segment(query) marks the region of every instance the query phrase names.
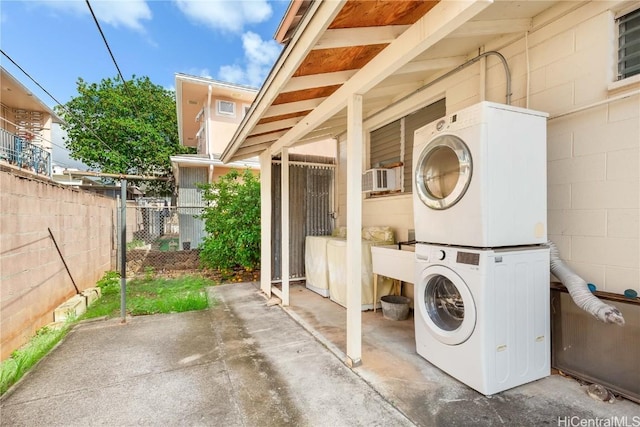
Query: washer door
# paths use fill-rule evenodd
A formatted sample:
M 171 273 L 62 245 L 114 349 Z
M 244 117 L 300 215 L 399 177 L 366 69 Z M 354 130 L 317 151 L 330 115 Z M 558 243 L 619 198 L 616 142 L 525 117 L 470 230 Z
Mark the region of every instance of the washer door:
M 472 161 L 471 154 L 466 144 L 458 137 L 454 135 L 440 135 L 427 144 L 421 154 L 417 163 L 415 174 L 415 186 L 419 197 L 424 204 L 432 209 L 443 210 L 455 205 L 464 195 L 470 183 L 472 174 Z
M 470 291 L 460 276 L 450 269 L 442 266 L 434 265 L 426 268 L 421 275 L 418 289 L 419 307 L 422 317 L 427 324 L 429 330 L 436 339 L 445 344 L 452 345 L 457 345 L 466 341 L 472 335 L 476 322 L 476 308 Z

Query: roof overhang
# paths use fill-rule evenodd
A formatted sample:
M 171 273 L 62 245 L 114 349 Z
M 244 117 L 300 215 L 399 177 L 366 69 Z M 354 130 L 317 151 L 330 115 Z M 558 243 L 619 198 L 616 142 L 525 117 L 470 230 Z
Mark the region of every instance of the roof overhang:
M 210 97 L 218 97 L 235 100 L 242 103 L 251 104 L 258 90 L 252 87 L 224 82 L 208 78 L 176 73 L 175 77 L 176 97 L 176 110 L 180 145 L 193 147 L 197 146 L 197 139 L 196 135 L 201 125 L 195 120 L 200 111 L 207 106 L 207 102 Z
M 299 1 L 293 0 L 277 35 L 289 40 L 257 96 L 250 110 L 221 156 L 224 163 L 254 156 L 268 150 L 274 155 L 286 147 L 323 137 L 337 137 L 346 131 L 346 107 L 348 99 L 354 94 L 363 95 L 363 116 L 365 120 L 414 94 L 426 85 L 477 55 L 480 50 L 488 45 L 495 49 L 505 46 L 544 24 L 580 6 L 585 2 L 476 0 L 438 1 L 358 0 L 324 1 L 315 0 L 305 5 L 306 13 L 301 17 L 295 7 Z M 297 18 L 298 24 L 291 28 Z
M 53 123 L 63 123 L 63 120 L 49 107 L 46 104 L 33 94 L 33 92 L 21 83 L 2 67 L 0 67 L 0 101 L 6 106 L 15 109 L 21 109 L 31 111 L 41 112 L 47 114 L 51 117 Z

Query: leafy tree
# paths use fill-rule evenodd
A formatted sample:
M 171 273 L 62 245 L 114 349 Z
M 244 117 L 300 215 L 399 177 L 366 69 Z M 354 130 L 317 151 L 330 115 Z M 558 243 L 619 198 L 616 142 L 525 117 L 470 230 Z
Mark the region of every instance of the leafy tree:
M 258 267 L 260 260 L 260 185 L 259 178 L 248 169 L 241 173 L 234 169 L 213 183 L 201 186 L 204 191 L 203 195 L 209 206 L 205 208 L 202 217 L 205 223 L 205 229 L 208 235 L 200 246 L 200 257 L 203 264 L 208 267 L 225 270 L 240 266 L 249 269 Z
M 86 82 L 80 77 L 77 82 L 78 95 L 65 104 L 65 108 L 58 107 L 57 111 L 65 120 L 63 127 L 67 132 L 66 145 L 73 158 L 80 160 L 92 168 L 108 173 L 124 173 L 144 175 L 163 175 L 170 176 L 170 156 L 190 151 L 179 144 L 174 92 L 165 89 L 161 86 L 153 84 L 148 77 L 134 78 L 124 83 L 119 77 L 103 79 L 99 84 Z

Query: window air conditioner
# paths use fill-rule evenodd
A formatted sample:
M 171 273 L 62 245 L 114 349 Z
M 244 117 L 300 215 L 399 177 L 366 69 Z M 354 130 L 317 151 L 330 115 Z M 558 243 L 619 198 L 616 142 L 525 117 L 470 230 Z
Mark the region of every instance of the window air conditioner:
M 366 193 L 372 192 L 391 191 L 399 189 L 400 185 L 400 173 L 401 167 L 387 169 L 383 168 L 376 168 L 367 170 L 363 175 L 362 180 L 362 191 Z

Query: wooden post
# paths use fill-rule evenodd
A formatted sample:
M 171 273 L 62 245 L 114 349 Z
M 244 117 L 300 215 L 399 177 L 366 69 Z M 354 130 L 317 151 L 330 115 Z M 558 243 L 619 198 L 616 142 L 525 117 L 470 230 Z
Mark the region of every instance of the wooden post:
M 361 313 L 362 295 L 362 272 L 361 268 L 362 256 L 361 231 L 362 227 L 362 178 L 363 140 L 362 117 L 362 94 L 353 94 L 348 98 L 347 107 L 347 260 L 347 364 L 354 367 L 361 365 L 362 331 L 362 317 Z
M 272 254 L 271 245 L 271 228 L 272 220 L 271 189 L 272 159 L 268 150 L 265 150 L 260 156 L 261 206 L 261 244 L 260 283 L 261 290 L 270 298 L 272 293 L 271 290 L 271 280 L 272 276 L 271 263 Z
M 289 258 L 290 250 L 289 246 L 290 242 L 289 223 L 290 225 L 289 210 L 289 161 L 288 148 L 284 147 L 282 150 L 281 175 L 281 214 L 282 218 L 281 227 L 281 233 L 282 237 L 281 250 L 282 305 L 289 306 L 289 273 L 290 269 L 289 266 L 290 262 Z

